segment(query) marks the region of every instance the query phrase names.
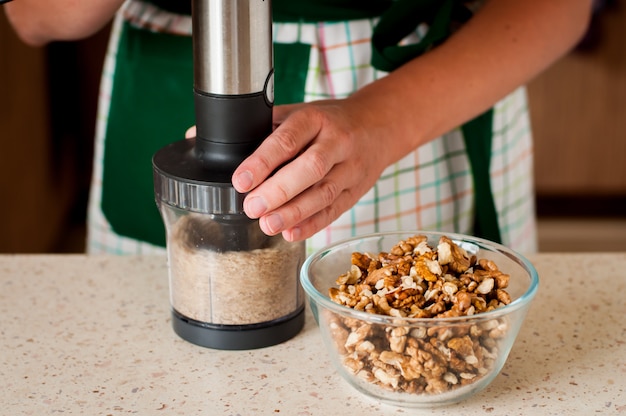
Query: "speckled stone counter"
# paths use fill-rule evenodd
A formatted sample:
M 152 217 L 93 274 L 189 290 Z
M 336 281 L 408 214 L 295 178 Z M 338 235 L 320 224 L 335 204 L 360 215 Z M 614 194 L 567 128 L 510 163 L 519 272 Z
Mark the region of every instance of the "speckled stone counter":
M 171 328 L 165 258 L 157 257 L 94 257 L 78 255 L 0 255 L 0 415 L 82 414 L 87 415 L 310 415 L 595 415 L 626 415 L 626 253 L 611 254 L 542 254 L 531 257 L 541 276 L 540 290 L 503 370 L 490 387 L 468 401 L 453 406 L 426 410 L 404 409 L 380 404 L 362 396 L 337 375 L 325 355 L 320 335 L 309 312 L 304 330 L 296 338 L 277 346 L 251 351 L 217 351 L 196 346 L 179 339 Z

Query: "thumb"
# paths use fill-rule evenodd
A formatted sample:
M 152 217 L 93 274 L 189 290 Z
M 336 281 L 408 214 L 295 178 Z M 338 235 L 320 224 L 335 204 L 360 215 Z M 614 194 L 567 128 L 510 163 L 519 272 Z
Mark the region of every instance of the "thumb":
M 185 133 L 185 138 L 187 139 L 194 138 L 196 135 L 196 126 L 191 126 L 193 127 L 188 128 Z

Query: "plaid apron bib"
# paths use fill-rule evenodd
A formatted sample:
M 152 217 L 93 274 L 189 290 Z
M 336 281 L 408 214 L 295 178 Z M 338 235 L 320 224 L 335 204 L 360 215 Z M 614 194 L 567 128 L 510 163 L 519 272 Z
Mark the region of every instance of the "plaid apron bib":
M 165 232 L 154 201 L 151 166 L 152 154 L 167 143 L 180 139 L 185 129 L 194 124 L 192 60 L 189 17 L 166 12 L 148 3 L 130 0 L 116 18 L 105 64 L 100 101 L 93 184 L 90 200 L 88 248 L 90 252 L 134 253 L 162 252 Z M 339 239 L 370 232 L 403 229 L 432 229 L 481 235 L 527 252 L 536 250 L 532 194 L 532 150 L 524 90 L 520 89 L 482 116 L 422 147 L 385 170 L 377 183 L 353 208 L 308 241 L 308 250 L 314 250 Z M 275 15 L 274 31 L 276 80 L 275 89 L 276 104 L 345 97 L 362 86 L 383 76 L 417 52 L 395 48 L 398 40 L 387 33 L 374 33 L 373 28 L 386 17 L 318 22 L 293 22 L 286 9 L 286 15 Z M 424 40 L 434 43 L 418 31 L 404 36 L 409 49 L 421 48 Z M 372 65 L 378 52 L 371 45 L 376 42 L 395 53 L 383 54 L 382 70 Z

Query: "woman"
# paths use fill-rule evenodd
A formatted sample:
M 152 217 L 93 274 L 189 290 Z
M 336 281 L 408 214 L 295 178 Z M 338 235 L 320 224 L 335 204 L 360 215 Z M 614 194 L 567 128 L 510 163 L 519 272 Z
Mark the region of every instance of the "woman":
M 312 0 L 297 2 L 273 0 L 277 105 L 274 111 L 275 132 L 233 173 L 233 185 L 239 192 L 248 193 L 244 205 L 247 215 L 259 219 L 263 231 L 271 235 L 281 233 L 288 241 L 307 239 L 311 250 L 351 235 L 397 229 L 434 229 L 480 235 L 526 253 L 536 250 L 532 173 L 532 146 L 524 84 L 572 48 L 585 32 L 591 9 L 591 0 L 504 0 L 480 2 L 396 0 L 344 1 Z M 179 1 L 102 0 L 87 2 L 19 0 L 5 6 L 11 22 L 25 41 L 37 46 L 53 40 L 79 39 L 96 32 L 116 15 L 103 74 L 88 227 L 90 252 L 136 253 L 162 250 L 164 231 L 153 202 L 150 159 L 152 154 L 193 123 L 192 70 L 189 6 Z

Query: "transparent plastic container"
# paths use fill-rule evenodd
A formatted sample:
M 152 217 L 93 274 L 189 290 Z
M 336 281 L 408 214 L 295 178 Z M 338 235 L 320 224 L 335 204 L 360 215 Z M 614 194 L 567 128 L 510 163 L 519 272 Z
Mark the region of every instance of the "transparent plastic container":
M 289 243 L 279 235 L 270 237 L 262 233 L 256 220 L 251 220 L 243 214 L 202 214 L 181 209 L 161 202 L 160 209 L 166 227 L 170 294 L 174 329 L 179 336 L 195 344 L 218 349 L 248 349 L 264 347 L 284 342 L 297 334 L 304 324 L 304 297 L 298 278 L 300 269 L 305 259 L 305 242 Z

